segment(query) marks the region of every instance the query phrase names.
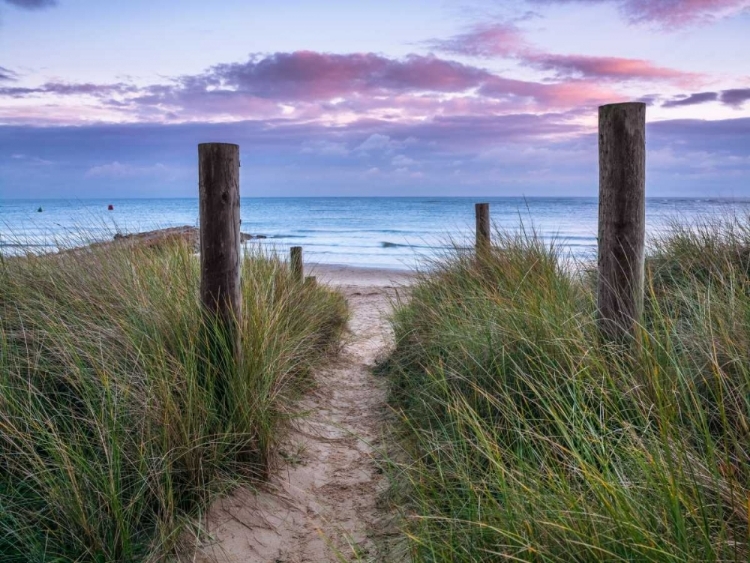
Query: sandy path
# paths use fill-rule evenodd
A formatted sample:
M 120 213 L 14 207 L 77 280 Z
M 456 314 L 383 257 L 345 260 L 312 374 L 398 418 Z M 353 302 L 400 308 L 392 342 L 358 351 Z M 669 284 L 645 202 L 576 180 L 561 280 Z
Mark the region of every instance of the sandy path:
M 394 561 L 383 553 L 378 535 L 388 533 L 387 516 L 378 509 L 378 497 L 387 484 L 372 454 L 381 444 L 387 412 L 385 382 L 371 374 L 371 367 L 391 339 L 386 317 L 395 285 L 407 283 L 409 276 L 387 271 L 318 267 L 314 273 L 320 281 L 336 286 L 347 296 L 352 315 L 349 325 L 350 334 L 339 358 L 315 374 L 316 389 L 298 405 L 306 413 L 282 444 L 280 468 L 261 492 L 240 489 L 211 508 L 208 519 L 211 544 L 203 546 L 195 562 L 288 563 L 343 561 Z

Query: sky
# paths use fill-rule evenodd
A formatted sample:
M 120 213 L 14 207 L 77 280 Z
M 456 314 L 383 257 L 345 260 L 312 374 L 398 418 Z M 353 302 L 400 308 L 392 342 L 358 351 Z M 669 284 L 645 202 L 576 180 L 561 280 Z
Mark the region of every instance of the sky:
M 637 100 L 647 104 L 647 196 L 660 197 L 750 197 L 750 0 L 284 0 L 223 0 L 0 0 L 0 198 L 197 197 L 197 143 L 231 142 L 240 144 L 242 196 L 596 196 L 598 187 L 597 106 Z

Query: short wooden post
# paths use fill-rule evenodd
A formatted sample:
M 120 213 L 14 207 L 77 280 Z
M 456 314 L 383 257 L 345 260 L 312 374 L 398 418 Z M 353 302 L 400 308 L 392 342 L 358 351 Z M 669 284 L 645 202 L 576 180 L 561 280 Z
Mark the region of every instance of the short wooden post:
M 317 280 L 316 276 L 306 276 L 305 279 L 305 285 L 308 285 L 314 287 L 317 285 Z
M 645 127 L 646 107 L 644 103 L 619 103 L 599 107 L 599 213 L 598 236 L 598 309 L 600 330 L 606 339 L 617 340 L 635 334 L 643 309 L 645 243 Z
M 302 247 L 295 246 L 290 248 L 290 259 L 291 271 L 293 280 L 297 283 L 303 283 L 303 270 Z
M 491 240 L 491 228 L 489 203 L 475 203 L 476 227 L 476 242 L 475 244 L 477 253 L 484 252 L 490 248 Z
M 217 143 L 206 143 L 198 145 L 199 159 L 199 184 L 201 299 L 205 310 L 217 316 L 222 323 L 234 330 L 241 317 L 242 307 L 240 276 L 241 244 L 240 229 L 239 146 L 235 144 Z

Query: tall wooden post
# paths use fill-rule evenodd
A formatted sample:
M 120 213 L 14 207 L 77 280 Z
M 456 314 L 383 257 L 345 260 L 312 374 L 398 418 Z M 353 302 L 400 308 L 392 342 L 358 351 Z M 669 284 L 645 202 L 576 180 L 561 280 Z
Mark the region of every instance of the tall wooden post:
M 478 253 L 486 251 L 490 248 L 491 238 L 490 214 L 489 203 L 475 203 L 476 227 L 476 252 Z
M 290 261 L 292 277 L 295 282 L 299 283 L 303 283 L 303 270 L 302 247 L 298 246 L 290 247 Z
M 222 323 L 236 331 L 236 323 L 241 319 L 242 307 L 240 276 L 241 244 L 240 228 L 239 145 L 224 143 L 206 143 L 198 145 L 199 159 L 200 260 L 201 270 L 201 297 L 204 308 L 209 312 L 216 315 Z
M 606 339 L 619 340 L 634 333 L 642 315 L 644 284 L 645 237 L 645 126 L 646 106 L 642 103 L 623 103 L 601 106 L 599 110 L 599 164 L 600 168 L 598 246 L 598 309 L 600 330 Z

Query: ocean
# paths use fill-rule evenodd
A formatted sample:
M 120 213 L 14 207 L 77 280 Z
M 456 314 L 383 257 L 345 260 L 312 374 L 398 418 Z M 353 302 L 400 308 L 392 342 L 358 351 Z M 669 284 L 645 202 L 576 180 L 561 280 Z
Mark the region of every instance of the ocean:
M 547 240 L 554 239 L 577 259 L 595 259 L 598 205 L 597 198 L 364 198 L 243 198 L 241 202 L 242 232 L 267 236 L 257 244 L 286 252 L 290 246 L 303 246 L 305 262 L 409 270 L 453 244 L 472 246 L 474 234 L 474 202 L 490 201 L 493 226 L 497 228 L 534 230 Z M 198 200 L 194 198 L 176 199 L 51 200 L 0 200 L 0 253 L 11 254 L 27 251 L 54 251 L 58 246 L 110 239 L 116 233 L 132 233 L 175 226 L 198 224 Z M 652 237 L 667 230 L 672 221 L 691 222 L 701 218 L 732 215 L 750 217 L 750 200 L 695 198 L 648 198 L 647 203 L 647 236 Z

